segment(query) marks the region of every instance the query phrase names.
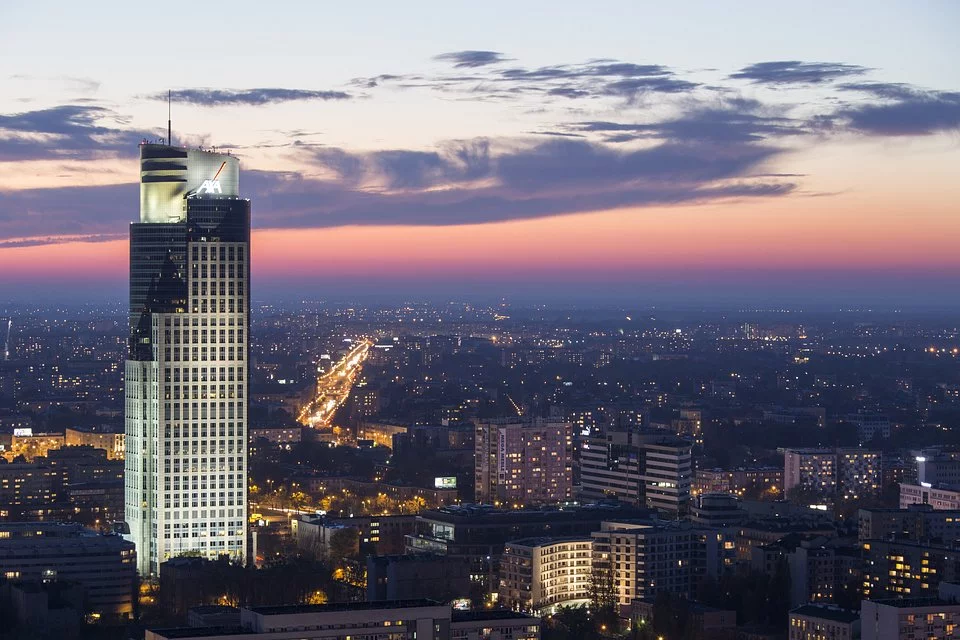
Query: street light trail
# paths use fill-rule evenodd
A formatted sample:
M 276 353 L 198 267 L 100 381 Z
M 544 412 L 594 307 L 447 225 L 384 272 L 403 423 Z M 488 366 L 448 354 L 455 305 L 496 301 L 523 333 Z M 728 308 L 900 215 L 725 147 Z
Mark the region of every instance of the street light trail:
M 315 429 L 327 429 L 331 427 L 334 415 L 346 400 L 373 343 L 368 338 L 364 338 L 331 369 L 318 377 L 315 395 L 311 401 L 302 409 L 298 417 L 298 421 Z

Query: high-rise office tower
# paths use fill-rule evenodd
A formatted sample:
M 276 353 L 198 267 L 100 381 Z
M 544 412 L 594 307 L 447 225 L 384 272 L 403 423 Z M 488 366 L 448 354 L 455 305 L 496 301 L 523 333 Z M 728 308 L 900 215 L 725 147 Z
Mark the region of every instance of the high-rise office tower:
M 595 428 L 587 435 L 581 434 L 580 463 L 581 493 L 583 497 L 595 499 L 615 497 L 619 500 L 675 514 L 686 512 L 689 503 L 692 474 L 692 441 L 671 434 L 659 433 L 643 433 L 612 428 L 607 429 Z
M 246 560 L 246 516 L 250 202 L 238 196 L 239 161 L 230 155 L 156 144 L 141 144 L 141 220 L 130 227 L 130 340 L 125 372 L 126 467 L 125 472 L 125 536 L 136 544 L 140 574 L 156 573 L 161 562 L 183 553 Z

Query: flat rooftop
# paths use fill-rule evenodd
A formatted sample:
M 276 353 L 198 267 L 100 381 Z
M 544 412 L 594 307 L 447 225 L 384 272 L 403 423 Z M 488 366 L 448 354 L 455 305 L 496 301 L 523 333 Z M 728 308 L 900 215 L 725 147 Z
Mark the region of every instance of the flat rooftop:
M 540 619 L 526 614 L 503 609 L 495 609 L 491 610 L 469 611 L 461 611 L 453 610 L 451 616 L 451 622 L 492 621 L 501 620 L 520 619 L 539 623 Z
M 790 611 L 790 614 L 821 618 L 843 623 L 851 623 L 857 621 L 861 616 L 856 612 L 836 607 L 821 606 L 808 604 L 799 607 Z
M 254 631 L 237 626 L 225 626 L 221 627 L 182 627 L 162 629 L 150 629 L 148 630 L 163 637 L 171 639 L 182 638 L 193 638 L 214 637 L 226 635 L 257 635 Z
M 335 603 L 311 605 L 290 605 L 251 607 L 249 610 L 260 615 L 268 616 L 275 615 L 290 615 L 299 614 L 373 610 L 384 609 L 395 609 L 445 606 L 438 602 L 426 599 L 405 600 L 347 603 Z

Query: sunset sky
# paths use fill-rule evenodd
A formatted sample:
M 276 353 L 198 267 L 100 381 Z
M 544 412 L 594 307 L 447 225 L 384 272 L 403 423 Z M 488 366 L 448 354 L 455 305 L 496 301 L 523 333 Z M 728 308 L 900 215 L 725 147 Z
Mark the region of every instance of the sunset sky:
M 533 300 L 611 300 L 635 302 L 958 306 L 960 278 L 960 2 L 668 2 L 311 3 L 73 3 L 40 1 L 0 3 L 0 298 L 34 300 L 56 295 L 90 295 L 122 301 L 127 281 L 127 223 L 137 218 L 137 143 L 166 135 L 167 89 L 173 90 L 174 143 L 228 148 L 241 158 L 241 192 L 253 200 L 254 297 L 320 298 L 360 296 L 511 296 Z

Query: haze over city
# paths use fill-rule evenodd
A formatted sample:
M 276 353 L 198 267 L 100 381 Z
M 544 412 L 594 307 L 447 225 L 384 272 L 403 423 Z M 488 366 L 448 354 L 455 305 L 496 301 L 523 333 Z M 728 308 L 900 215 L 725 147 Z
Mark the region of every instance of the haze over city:
M 955 0 L 815 2 L 374 2 L 86 3 L 10 0 L 0 10 L 0 254 L 0 640 L 948 640 L 960 638 L 960 196 L 960 5 Z
M 794 12 L 760 1 L 732 8 L 706 1 L 675 6 L 623 2 L 603 9 L 575 2 L 490 5 L 482 10 L 443 3 L 359 7 L 299 6 L 278 16 L 270 5 L 242 2 L 198 15 L 193 4 L 173 2 L 155 6 L 105 3 L 98 9 L 41 2 L 0 8 L 0 54 L 8 61 L 0 85 L 0 292 L 12 299 L 34 299 L 44 292 L 121 299 L 127 260 L 126 223 L 135 219 L 137 143 L 166 137 L 168 89 L 171 93 L 174 143 L 231 150 L 244 166 L 242 191 L 256 202 L 253 237 L 254 279 L 260 294 L 291 297 L 373 295 L 520 297 L 547 300 L 826 304 L 955 306 L 948 291 L 958 283 L 957 219 L 960 107 L 956 3 L 825 2 Z

